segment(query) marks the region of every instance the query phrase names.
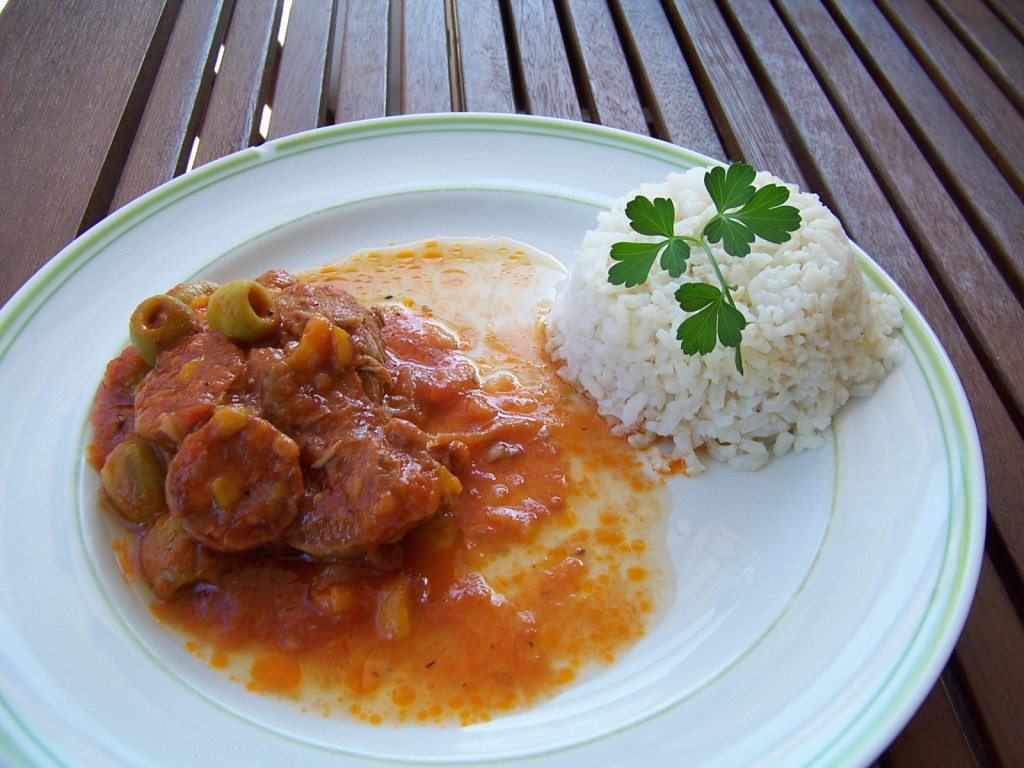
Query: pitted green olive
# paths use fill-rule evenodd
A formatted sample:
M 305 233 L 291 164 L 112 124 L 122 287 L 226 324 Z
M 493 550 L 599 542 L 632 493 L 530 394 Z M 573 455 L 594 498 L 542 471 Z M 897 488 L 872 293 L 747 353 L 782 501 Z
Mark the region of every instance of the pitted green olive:
M 161 294 L 147 299 L 140 303 L 130 318 L 129 327 L 130 340 L 144 360 L 150 365 L 154 365 L 157 355 L 177 341 L 200 330 L 199 324 L 192 310 L 181 301 L 166 294 Z
M 101 482 L 107 497 L 127 521 L 138 524 L 148 523 L 166 510 L 165 491 L 166 468 L 151 444 L 142 438 L 128 437 L 117 445 L 108 456 L 100 472 Z
M 207 318 L 211 328 L 224 333 L 236 340 L 245 342 L 258 340 L 267 337 L 277 330 L 279 323 L 279 317 L 274 299 L 269 290 L 261 284 L 251 280 L 236 280 L 221 286 L 210 297 L 207 309 Z

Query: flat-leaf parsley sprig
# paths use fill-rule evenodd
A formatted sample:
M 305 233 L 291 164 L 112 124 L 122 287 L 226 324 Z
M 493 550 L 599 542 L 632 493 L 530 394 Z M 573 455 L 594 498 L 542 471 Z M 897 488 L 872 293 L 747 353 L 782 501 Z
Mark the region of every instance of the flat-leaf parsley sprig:
M 727 347 L 734 347 L 736 369 L 743 374 L 740 344 L 747 321 L 736 305 L 731 293 L 737 287 L 727 284 L 710 245 L 721 241 L 723 250 L 729 255 L 741 258 L 747 256 L 756 236 L 775 244 L 785 243 L 800 226 L 800 215 L 797 208 L 786 204 L 790 190 L 775 183 L 754 188 L 755 169 L 747 163 L 735 163 L 726 168 L 717 165 L 705 174 L 704 184 L 717 210 L 696 236 L 675 234 L 675 207 L 671 199 L 637 196 L 627 203 L 625 211 L 633 230 L 639 234 L 664 238 L 653 242 L 620 242 L 612 245 L 610 255 L 614 262 L 608 270 L 608 279 L 611 284 L 633 287 L 646 281 L 660 254 L 660 266 L 673 278 L 682 277 L 694 246 L 705 252 L 720 285 L 692 281 L 681 284 L 674 295 L 682 310 L 691 314 L 677 327 L 677 337 L 684 354 L 708 354 L 720 342 Z

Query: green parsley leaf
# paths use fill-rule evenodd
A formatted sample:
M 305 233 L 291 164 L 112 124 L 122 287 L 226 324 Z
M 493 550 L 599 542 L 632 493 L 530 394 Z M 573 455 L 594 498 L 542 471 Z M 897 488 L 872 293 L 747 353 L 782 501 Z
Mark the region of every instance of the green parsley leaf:
M 751 185 L 756 176 L 756 171 L 751 165 L 743 163 L 734 163 L 726 169 L 720 166 L 711 169 L 705 176 L 705 186 L 716 208 L 720 212 L 746 204 L 754 194 L 754 189 Z
M 651 269 L 664 243 L 648 243 L 620 242 L 614 244 L 611 249 L 611 258 L 617 262 L 609 268 L 608 279 L 611 284 L 631 287 L 642 284 L 648 277 Z
M 768 184 L 758 188 L 751 186 L 756 174 L 752 166 L 736 162 L 726 171 L 720 168 L 713 169 L 705 176 L 705 184 L 718 212 L 706 223 L 702 233 L 711 244 L 722 241 L 724 250 L 732 256 L 743 257 L 749 254 L 751 244 L 757 236 L 771 243 L 784 243 L 800 224 L 799 212 L 795 207 L 783 205 L 789 196 L 788 188 L 775 184 Z
M 737 347 L 741 341 L 742 331 L 748 323 L 742 313 L 731 303 L 727 300 L 723 291 L 713 285 L 702 283 L 685 283 L 677 289 L 675 296 L 681 308 L 685 311 L 696 313 L 683 322 L 677 330 L 677 338 L 681 341 L 684 352 L 689 348 L 695 348 L 702 354 L 706 354 L 714 349 L 717 340 L 727 347 Z M 700 317 L 700 322 L 690 322 Z
M 676 329 L 682 351 L 687 354 L 708 354 L 719 344 L 735 348 L 735 365 L 741 375 L 743 371 L 740 345 L 747 322 L 730 293 L 735 289 L 726 282 L 710 245 L 722 241 L 725 252 L 736 258 L 750 254 L 750 246 L 757 237 L 772 243 L 785 243 L 800 226 L 800 215 L 797 208 L 783 204 L 789 199 L 789 190 L 782 185 L 768 184 L 758 188 L 752 186 L 756 176 L 754 168 L 746 163 L 734 163 L 727 168 L 716 166 L 705 173 L 705 186 L 716 208 L 716 212 L 696 237 L 675 234 L 675 209 L 672 199 L 637 196 L 627 203 L 625 212 L 635 233 L 665 238 L 653 243 L 620 242 L 612 245 L 608 279 L 610 283 L 633 287 L 644 283 L 660 253 L 660 266 L 674 279 L 683 275 L 693 246 L 702 248 L 715 272 L 719 286 L 698 282 L 683 283 L 674 296 L 683 311 L 691 313 Z
M 676 278 L 680 277 L 686 269 L 686 264 L 691 252 L 691 244 L 682 238 L 677 237 L 673 237 L 666 242 L 664 251 L 660 260 L 660 266 L 669 273 L 671 277 Z
M 779 185 L 769 184 L 758 189 L 751 198 L 734 216 L 739 219 L 758 237 L 769 242 L 779 244 L 789 240 L 790 234 L 800 227 L 800 213 L 795 207 L 783 205 L 789 196 L 789 190 Z
M 718 316 L 714 308 L 717 303 L 691 315 L 678 326 L 676 337 L 681 343 L 682 351 L 687 354 L 707 354 L 714 350 L 717 344 L 718 328 Z
M 719 288 L 711 284 L 692 282 L 681 285 L 675 292 L 675 298 L 683 310 L 689 312 L 696 312 L 717 301 L 722 300 L 723 294 Z
M 645 235 L 658 235 L 669 237 L 674 236 L 674 204 L 669 198 L 658 198 L 651 200 L 641 195 L 628 202 L 625 208 L 625 212 L 635 232 Z

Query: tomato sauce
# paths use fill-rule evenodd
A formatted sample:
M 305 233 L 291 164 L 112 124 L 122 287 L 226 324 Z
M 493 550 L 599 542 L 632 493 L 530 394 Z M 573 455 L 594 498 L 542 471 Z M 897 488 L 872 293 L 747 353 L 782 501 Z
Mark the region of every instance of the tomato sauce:
M 437 242 L 358 253 L 340 263 L 300 276 L 309 281 L 335 281 L 363 302 L 382 306 L 389 363 L 399 373 L 387 404 L 431 436 L 458 433 L 469 454 L 457 474 L 463 488 L 454 506 L 406 534 L 386 564 L 282 557 L 262 550 L 233 555 L 215 585 L 197 587 L 151 604 L 154 617 L 183 637 L 191 652 L 255 692 L 289 698 L 304 710 L 377 724 L 473 724 L 537 703 L 616 660 L 643 636 L 663 601 L 665 487 L 621 437 L 614 437 L 592 405 L 561 381 L 544 354 L 541 320 L 560 272 L 529 250 L 506 241 Z M 135 581 L 130 539 L 116 544 L 125 574 Z M 121 398 L 110 406 L 111 424 L 126 418 Z M 129 362 L 121 366 L 134 378 L 137 368 Z

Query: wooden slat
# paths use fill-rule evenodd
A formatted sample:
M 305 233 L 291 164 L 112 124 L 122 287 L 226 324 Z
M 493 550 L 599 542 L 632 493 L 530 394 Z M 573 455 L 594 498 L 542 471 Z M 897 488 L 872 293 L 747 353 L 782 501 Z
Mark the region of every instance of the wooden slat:
M 992 562 L 987 557 L 983 564 L 978 588 L 968 621 L 956 650 L 956 658 L 969 685 L 973 702 L 981 716 L 986 745 L 1002 766 L 1017 766 L 1024 755 L 1024 722 L 1021 717 L 1024 707 L 1024 633 L 1019 612 L 1003 588 Z
M 567 0 L 566 31 L 571 47 L 571 53 L 578 61 L 587 101 L 588 119 L 604 125 L 641 134 L 649 134 L 647 122 L 628 62 L 609 10 L 605 3 L 597 3 L 590 0 Z
M 453 109 L 451 80 L 448 56 L 448 32 L 444 0 L 416 0 L 402 3 L 403 12 L 401 58 L 401 113 L 426 113 L 445 112 Z
M 66 0 L 59 13 L 43 3 L 14 2 L 0 14 L 0 109 L 6 129 L 0 134 L 0 176 L 5 187 L 0 199 L 0 302 L 5 302 L 22 283 L 91 221 L 90 207 L 98 188 L 109 182 L 112 197 L 116 175 L 105 178 L 109 156 L 118 151 L 118 142 L 131 140 L 121 130 L 123 126 L 138 124 L 127 118 L 138 102 L 131 101 L 154 42 L 161 50 L 166 41 L 156 37 L 166 10 L 171 22 L 177 5 L 159 0 L 141 0 L 118 9 L 118 25 L 110 25 L 111 3 L 94 0 Z
M 943 292 L 954 299 L 956 311 L 975 332 L 970 335 L 989 365 L 1002 370 L 996 381 L 1021 376 L 1020 350 L 1000 345 L 1006 318 L 1014 319 L 1021 308 L 988 257 L 984 245 L 974 236 L 928 162 L 827 12 L 815 0 L 781 0 L 780 5 L 805 54 L 813 58 L 817 75 L 827 86 L 830 98 L 879 182 L 941 282 Z M 868 220 L 854 233 L 901 285 L 906 287 L 946 345 L 969 392 L 987 456 L 1002 457 L 986 464 L 990 511 L 1020 570 L 1024 573 L 1024 522 L 1016 509 L 1024 493 L 1024 445 L 986 375 L 980 372 L 975 355 L 961 344 L 963 332 L 953 320 L 946 321 L 946 309 L 935 299 L 914 254 L 872 247 L 872 222 Z
M 1008 27 L 1012 28 L 1017 36 L 1024 38 L 1024 5 L 1017 0 L 987 0 L 987 2 L 1001 18 Z
M 557 11 L 552 0 L 510 0 L 511 17 L 524 91 L 525 111 L 532 114 L 579 120 L 582 116 L 579 100 L 563 39 Z
M 970 747 L 962 732 L 953 708 L 940 682 L 929 694 L 915 716 L 887 750 L 881 763 L 886 768 L 975 768 L 977 764 L 973 757 Z
M 1019 290 L 1006 281 L 1005 252 L 997 265 L 988 254 L 998 253 L 991 240 L 998 239 L 1004 249 L 1024 238 L 1024 205 L 949 107 L 935 88 L 915 77 L 897 77 L 900 90 L 887 92 L 883 99 L 860 64 L 851 58 L 846 72 L 832 65 L 831 76 L 849 81 L 836 87 L 837 99 L 855 97 L 862 102 L 847 111 L 851 118 L 859 116 L 858 124 L 871 124 L 874 136 L 862 138 L 866 153 L 875 155 L 875 171 L 894 199 L 901 201 L 903 214 L 913 227 L 917 237 L 927 243 L 931 266 L 943 277 L 943 284 L 983 351 L 1000 387 L 1012 395 L 1012 406 L 1018 415 L 1024 412 L 1024 345 L 1001 343 L 1006 327 L 1024 327 L 1024 309 L 1018 301 Z M 866 13 L 859 7 L 851 15 L 864 24 L 852 33 L 861 42 L 866 38 L 886 38 L 877 53 L 885 61 L 908 69 L 917 65 L 891 52 L 894 47 L 908 53 L 882 18 Z M 901 113 L 897 116 L 886 104 L 894 99 L 916 105 L 932 117 L 927 130 L 918 121 L 926 118 Z M 986 220 L 976 241 L 966 229 L 957 209 L 985 213 Z M 956 180 L 936 177 L 932 162 L 958 174 Z M 906 91 L 930 90 L 933 98 L 925 100 L 921 94 Z M 911 149 L 913 141 L 921 145 L 926 158 Z M 1024 251 L 1024 241 L 1018 250 L 1009 250 L 1017 260 Z M 933 152 L 939 144 L 945 149 L 937 161 Z M 1004 221 L 987 221 L 992 216 L 1010 217 Z M 955 196 L 954 201 L 946 201 L 947 187 Z M 969 166 L 966 157 L 982 168 Z M 881 28 L 889 28 L 888 37 Z M 837 56 L 830 52 L 830 62 Z
M 346 0 L 341 46 L 341 55 L 335 113 L 337 123 L 384 116 L 387 111 L 388 82 L 389 14 L 388 4 L 375 0 Z
M 637 63 L 637 68 L 650 110 L 655 134 L 659 137 L 718 159 L 724 159 L 725 153 L 693 76 L 683 56 L 668 18 L 661 6 L 660 0 L 618 0 L 627 42 Z
M 463 108 L 468 111 L 512 113 L 516 111 L 516 106 L 500 8 L 498 0 L 455 0 L 456 43 L 460 52 L 458 56 L 460 75 L 459 89 Z
M 836 10 L 872 67 L 873 77 L 883 85 L 889 98 L 897 107 L 901 116 L 943 177 L 943 181 L 957 196 L 957 204 L 972 215 L 973 223 L 988 247 L 1000 257 L 1000 264 L 1014 279 L 1018 292 L 1024 293 L 1024 261 L 1018 257 L 1024 250 L 1024 203 L 979 144 L 940 91 L 876 6 L 854 0 L 839 0 Z
M 940 0 L 936 7 L 960 38 L 964 40 L 1019 109 L 1024 110 L 1024 44 L 988 6 L 975 0 Z
M 677 26 L 677 35 L 693 53 L 693 67 L 699 67 L 706 91 L 705 99 L 719 132 L 726 154 L 730 160 L 745 160 L 758 168 L 770 171 L 780 177 L 805 188 L 807 184 L 766 99 L 761 87 L 750 70 L 719 10 L 713 0 L 672 0 L 670 14 Z
M 196 130 L 212 80 L 214 63 L 232 5 L 232 0 L 183 0 L 142 119 L 120 178 L 111 208 L 115 209 L 184 171 Z
M 1024 191 L 1024 118 L 969 51 L 925 0 L 880 0 L 879 4 L 887 18 L 935 81 L 939 83 L 943 94 L 992 158 L 995 164 L 1020 196 Z M 1015 53 L 1022 54 L 1024 48 L 1017 46 Z
M 267 139 L 273 139 L 318 127 L 325 122 L 328 69 L 333 43 L 335 0 L 300 0 L 291 6 L 273 90 L 271 105 L 272 110 Z
M 208 108 L 201 125 L 194 165 L 198 166 L 249 146 L 258 141 L 257 133 L 268 84 L 267 71 L 274 53 L 281 12 L 279 0 L 239 0 L 234 6 L 226 35 L 221 63 L 214 80 Z

